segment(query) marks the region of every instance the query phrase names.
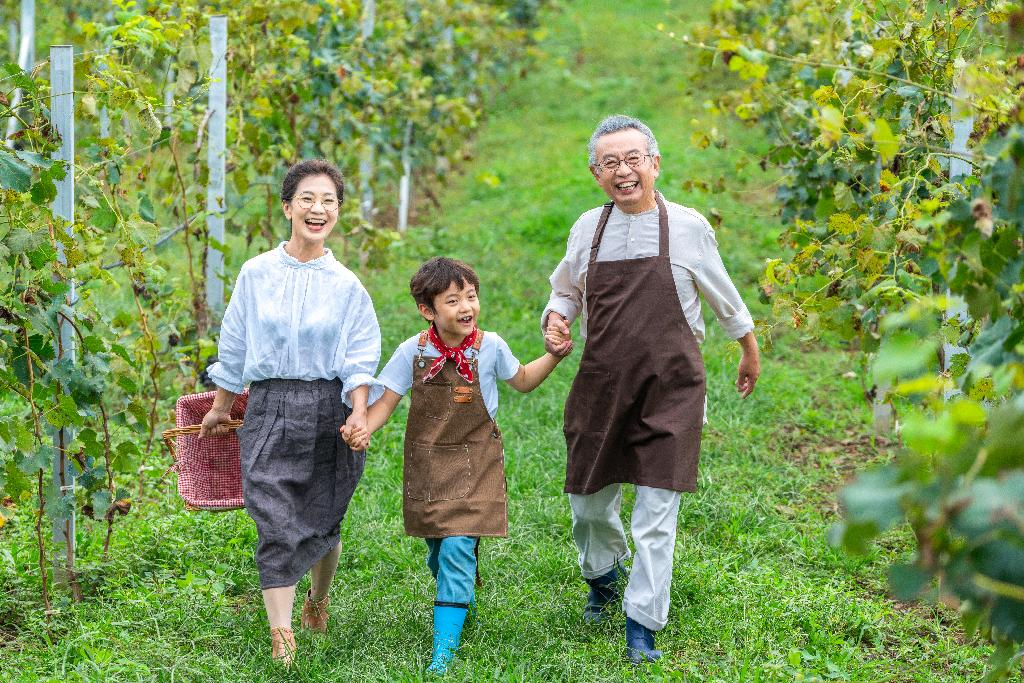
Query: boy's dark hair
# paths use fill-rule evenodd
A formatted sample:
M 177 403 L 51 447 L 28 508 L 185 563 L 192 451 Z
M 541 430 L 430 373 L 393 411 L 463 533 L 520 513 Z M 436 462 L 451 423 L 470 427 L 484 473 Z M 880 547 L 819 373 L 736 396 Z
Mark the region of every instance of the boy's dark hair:
M 343 174 L 335 165 L 324 159 L 313 159 L 298 162 L 289 168 L 282 183 L 280 197 L 283 202 L 290 202 L 294 197 L 298 185 L 304 178 L 319 175 L 327 175 L 335 185 L 339 205 L 344 201 L 344 181 Z
M 461 289 L 465 287 L 467 283 L 473 285 L 479 294 L 480 284 L 479 279 L 472 267 L 462 261 L 446 257 L 434 257 L 423 263 L 410 280 L 410 292 L 417 304 L 425 304 L 429 309 L 434 310 L 434 297 L 444 292 L 453 283 Z

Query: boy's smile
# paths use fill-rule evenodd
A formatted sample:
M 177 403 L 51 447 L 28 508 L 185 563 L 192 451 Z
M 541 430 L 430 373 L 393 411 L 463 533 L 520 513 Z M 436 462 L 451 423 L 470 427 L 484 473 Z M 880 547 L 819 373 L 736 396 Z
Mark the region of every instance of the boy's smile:
M 479 313 L 479 301 L 475 286 L 466 281 L 461 288 L 453 281 L 445 291 L 435 296 L 433 302 L 433 310 L 422 304 L 418 305 L 424 318 L 434 323 L 442 340 L 447 346 L 456 347 L 475 329 Z

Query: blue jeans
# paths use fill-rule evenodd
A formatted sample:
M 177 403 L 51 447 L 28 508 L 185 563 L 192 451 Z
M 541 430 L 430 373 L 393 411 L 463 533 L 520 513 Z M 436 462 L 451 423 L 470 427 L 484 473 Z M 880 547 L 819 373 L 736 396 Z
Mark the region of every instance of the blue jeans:
M 477 537 L 455 536 L 437 539 L 425 539 L 428 547 L 427 565 L 437 582 L 436 603 L 446 603 L 450 606 L 469 606 L 473 601 L 477 566 L 476 555 Z

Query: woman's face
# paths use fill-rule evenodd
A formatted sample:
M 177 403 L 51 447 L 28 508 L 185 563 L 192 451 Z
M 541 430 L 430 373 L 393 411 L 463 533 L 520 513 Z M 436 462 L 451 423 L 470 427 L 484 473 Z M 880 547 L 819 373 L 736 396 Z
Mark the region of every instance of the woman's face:
M 303 178 L 297 186 L 294 196 L 290 202 L 283 202 L 284 213 L 291 223 L 292 239 L 309 242 L 323 243 L 337 222 L 340 203 L 334 182 L 326 175 L 316 175 Z

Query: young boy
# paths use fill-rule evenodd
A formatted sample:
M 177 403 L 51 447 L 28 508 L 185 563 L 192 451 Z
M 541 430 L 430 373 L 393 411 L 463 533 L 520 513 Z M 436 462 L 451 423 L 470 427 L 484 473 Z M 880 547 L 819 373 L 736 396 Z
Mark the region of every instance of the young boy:
M 402 342 L 377 379 L 386 388 L 383 396 L 369 407 L 365 430 L 342 426 L 344 440 L 354 449 L 364 450 L 372 433 L 387 421 L 403 395 L 411 389 L 411 402 L 405 435 L 403 509 L 406 534 L 426 539 L 428 550 L 427 564 L 437 582 L 432 661 L 427 671 L 444 674 L 458 646 L 468 608 L 474 601 L 474 582 L 477 576 L 477 548 L 480 536 L 507 536 L 507 516 L 503 442 L 494 418 L 498 405 L 497 379 L 504 380 L 521 393 L 535 389 L 563 358 L 550 353 L 522 366 L 503 339 L 494 333 L 477 330 L 479 279 L 471 267 L 457 260 L 437 256 L 423 264 L 411 279 L 410 290 L 421 314 L 430 324 L 429 329 Z

